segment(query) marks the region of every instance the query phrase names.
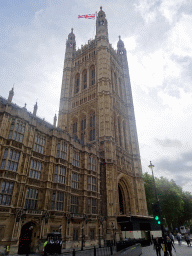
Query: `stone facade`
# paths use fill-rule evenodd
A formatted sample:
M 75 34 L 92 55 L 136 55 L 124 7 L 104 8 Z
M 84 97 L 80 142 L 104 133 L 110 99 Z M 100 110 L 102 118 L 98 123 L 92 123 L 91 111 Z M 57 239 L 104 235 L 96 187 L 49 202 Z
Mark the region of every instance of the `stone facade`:
M 37 117 L 37 104 L 35 105 L 33 115 L 23 108 L 12 103 L 14 91 L 10 91 L 8 100 L 0 98 L 0 207 L 0 246 L 10 244 L 16 251 L 27 230 L 30 232 L 31 250 L 40 250 L 39 246 L 44 240 L 48 232 L 57 231 L 61 232 L 65 248 L 81 246 L 82 237 L 86 246 L 102 243 L 107 240 L 118 240 L 123 237 L 122 218 L 134 218 L 146 219 L 148 215 L 142 173 L 129 74 L 126 51 L 123 41 L 119 38 L 116 52 L 109 43 L 107 22 L 105 14 L 101 7 L 96 22 L 96 36 L 80 49 L 76 50 L 75 36 L 72 30 L 68 37 L 66 46 L 58 121 L 58 127 L 56 127 L 56 116 L 52 125 Z

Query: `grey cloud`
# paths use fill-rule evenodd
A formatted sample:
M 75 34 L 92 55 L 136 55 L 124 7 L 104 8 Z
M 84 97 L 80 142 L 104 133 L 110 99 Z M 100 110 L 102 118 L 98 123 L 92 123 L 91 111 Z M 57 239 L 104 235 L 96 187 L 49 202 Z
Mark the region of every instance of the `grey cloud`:
M 174 179 L 177 184 L 181 186 L 184 186 L 187 182 L 192 181 L 192 166 L 187 166 L 188 161 L 192 161 L 192 152 L 190 151 L 187 152 L 183 153 L 179 156 L 181 157 L 174 160 L 172 160 L 167 158 L 163 158 L 156 162 L 156 171 L 157 169 L 159 173 L 160 172 L 162 171 L 162 173 L 165 171 L 169 173 L 170 173 L 170 177 L 168 176 L 165 177 L 169 179 L 173 174 L 175 177 Z M 187 178 L 186 173 L 189 173 L 189 175 Z
M 157 139 L 156 137 L 155 142 L 164 147 L 181 147 L 182 145 L 181 141 L 175 139 L 175 140 L 168 139 L 168 138 L 163 140 Z

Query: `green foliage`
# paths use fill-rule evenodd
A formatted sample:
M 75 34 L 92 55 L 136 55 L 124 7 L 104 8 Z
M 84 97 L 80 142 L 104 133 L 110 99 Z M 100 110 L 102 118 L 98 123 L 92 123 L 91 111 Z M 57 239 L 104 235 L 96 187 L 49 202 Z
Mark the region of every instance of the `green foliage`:
M 174 180 L 169 181 L 166 177 L 162 177 L 160 178 L 155 178 L 155 182 L 157 190 L 157 194 L 159 199 L 162 211 L 163 216 L 166 220 L 167 225 L 171 229 L 177 226 L 186 225 L 191 222 L 192 216 L 192 197 L 191 193 L 182 191 L 182 188 L 176 184 Z M 153 180 L 151 175 L 145 172 L 143 176 L 144 181 L 146 196 L 147 203 L 149 215 L 153 215 L 152 207 L 152 203 L 155 203 L 156 201 L 154 190 L 154 185 Z

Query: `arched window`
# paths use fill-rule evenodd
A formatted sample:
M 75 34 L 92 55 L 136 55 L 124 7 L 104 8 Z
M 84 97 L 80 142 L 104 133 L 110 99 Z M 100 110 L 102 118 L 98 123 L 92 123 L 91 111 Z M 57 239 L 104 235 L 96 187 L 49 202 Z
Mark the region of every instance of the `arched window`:
M 72 126 L 72 132 L 73 136 L 77 135 L 77 120 L 74 120 Z
M 78 73 L 75 78 L 75 88 L 74 92 L 75 94 L 79 92 L 79 84 L 80 80 L 79 82 L 80 78 L 80 74 Z
M 127 141 L 126 130 L 126 126 L 124 120 L 123 123 L 123 131 L 124 135 L 123 133 L 124 137 L 125 149 L 127 149 Z
M 120 98 L 123 99 L 122 89 L 121 84 L 121 79 L 119 77 L 119 88 Z
M 95 139 L 95 113 L 92 113 L 90 117 L 90 141 L 94 141 Z
M 119 140 L 119 145 L 122 146 L 121 139 L 121 129 L 120 120 L 118 118 L 118 126 Z
M 87 70 L 84 70 L 83 73 L 82 77 L 83 81 L 82 85 L 83 83 L 83 89 L 86 89 L 87 87 Z
M 111 69 L 111 81 L 113 91 L 114 89 L 114 85 L 113 82 L 114 84 L 113 77 L 113 71 Z
M 116 92 L 118 93 L 117 84 L 117 77 L 115 72 L 114 75 L 114 87 Z
M 81 121 L 81 139 L 84 143 L 85 136 L 86 126 L 86 117 L 83 117 Z
M 94 85 L 95 83 L 95 66 L 91 66 L 90 71 L 90 85 Z

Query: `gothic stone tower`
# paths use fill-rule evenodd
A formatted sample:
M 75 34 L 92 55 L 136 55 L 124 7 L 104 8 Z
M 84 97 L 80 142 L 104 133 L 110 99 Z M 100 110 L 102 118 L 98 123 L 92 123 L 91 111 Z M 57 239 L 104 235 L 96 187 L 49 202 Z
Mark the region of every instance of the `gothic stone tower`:
M 133 104 L 126 50 L 120 36 L 117 45 L 117 51 L 115 51 L 109 43 L 108 32 L 108 26 L 105 13 L 101 6 L 96 22 L 96 35 L 94 40 L 90 41 L 80 49 L 76 50 L 75 36 L 72 29 L 67 41 L 66 46 L 59 112 L 58 127 L 65 130 L 70 134 L 79 138 L 83 144 L 95 144 L 100 160 L 100 184 L 101 208 L 100 215 L 106 218 L 106 239 L 110 240 L 115 233 L 116 239 L 126 230 L 139 230 L 140 228 L 134 229 L 134 217 L 136 223 L 141 222 L 148 215 L 142 174 L 140 157 Z M 123 224 L 130 221 L 132 219 L 131 229 Z

